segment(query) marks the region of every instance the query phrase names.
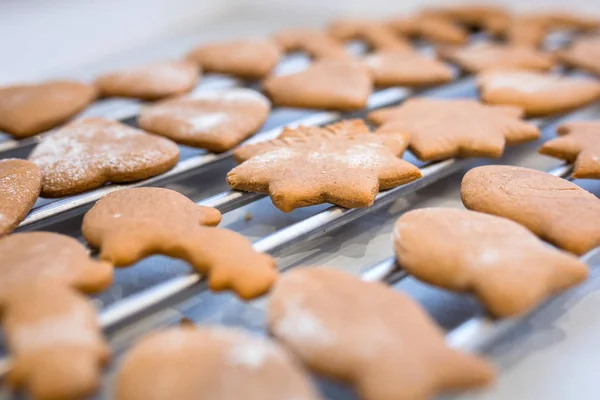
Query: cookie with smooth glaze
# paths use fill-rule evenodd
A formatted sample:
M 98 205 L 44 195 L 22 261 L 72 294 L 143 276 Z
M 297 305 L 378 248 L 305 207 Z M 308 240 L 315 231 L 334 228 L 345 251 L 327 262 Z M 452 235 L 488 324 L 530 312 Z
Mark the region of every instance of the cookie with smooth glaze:
M 570 66 L 581 69 L 600 76 L 600 36 L 593 36 L 589 37 L 583 37 L 575 40 L 573 44 L 566 49 L 558 52 L 559 59 L 564 63 Z
M 373 89 L 373 84 L 371 74 L 368 68 L 358 61 L 348 61 L 325 59 L 313 63 L 305 70 L 287 75 L 271 76 L 263 81 L 263 90 L 275 105 L 285 107 L 328 109 L 345 111 L 358 110 L 366 107 L 369 96 Z
M 325 31 L 316 29 L 306 28 L 291 28 L 278 32 L 273 38 L 277 42 L 284 52 L 289 53 L 297 51 L 306 53 L 311 57 L 316 60 L 327 58 L 338 59 L 349 59 L 352 57 L 346 50 L 343 44 L 342 44 Z
M 511 220 L 473 211 L 448 208 L 425 208 L 411 211 L 401 216 L 396 222 L 393 235 L 395 254 L 399 266 L 415 277 L 429 284 L 453 291 L 474 293 L 490 313 L 497 317 L 509 317 L 526 313 L 550 297 L 587 279 L 588 267 L 576 257 L 566 252 L 549 247 L 526 228 Z
M 232 289 L 243 298 L 251 298 L 264 294 L 270 287 L 277 277 L 277 272 L 274 260 L 269 256 L 255 251 L 248 240 L 238 233 L 225 229 L 215 228 L 221 218 L 221 214 L 214 208 L 199 206 L 181 194 L 172 190 L 161 188 L 131 188 L 111 193 L 98 201 L 84 217 L 82 227 L 82 233 L 91 246 L 99 249 L 101 259 L 109 261 L 117 266 L 128 266 L 150 255 L 161 254 L 186 260 L 198 273 L 206 275 L 210 288 L 216 291 Z
M 543 144 L 539 151 L 542 154 L 561 159 L 574 164 L 573 177 L 580 179 L 600 179 L 600 121 L 584 121 L 580 122 L 570 122 L 560 125 L 557 130 L 559 137 Z
M 408 135 L 410 139 L 409 149 L 422 161 L 438 160 L 454 157 L 484 157 L 497 158 L 502 156 L 506 144 L 516 144 L 536 140 L 540 134 L 538 128 L 521 120 L 522 110 L 516 107 L 485 105 L 474 100 L 452 99 L 436 99 L 419 98 L 409 100 L 398 106 L 380 109 L 368 114 L 368 120 L 381 125 L 375 133 L 402 132 Z
M 266 120 L 269 114 L 271 107 L 269 100 L 259 93 L 250 89 L 240 88 L 233 88 L 201 92 L 193 96 L 166 100 L 158 104 L 149 106 L 143 109 L 138 120 L 139 126 L 149 132 L 168 138 L 184 145 L 203 148 L 213 152 L 223 152 L 231 149 L 258 131 Z
M 137 98 L 145 100 L 154 100 L 186 93 L 192 90 L 196 85 L 200 77 L 200 70 L 196 64 L 188 60 L 178 60 L 174 61 L 163 61 L 107 73 L 98 77 L 95 83 L 101 95 L 107 97 L 124 97 Z
M 58 197 L 72 195 L 99 187 L 108 182 L 116 183 L 137 181 L 161 174 L 174 167 L 179 158 L 179 147 L 168 139 L 153 135 L 118 122 L 100 118 L 87 118 L 73 122 L 45 137 L 29 156 L 29 160 L 37 164 L 42 174 L 42 196 L 47 197 Z
M 267 39 L 242 39 L 236 40 L 210 43 L 201 45 L 192 50 L 188 55 L 187 58 L 197 63 L 205 72 L 209 72 L 227 74 L 246 79 L 252 80 L 261 79 L 268 75 L 276 66 L 281 56 L 281 51 L 278 45 L 274 41 Z
M 300 127 L 284 132 L 281 137 L 270 141 L 244 146 L 234 152 L 234 157 L 240 164 L 228 173 L 227 181 L 233 189 L 268 194 L 276 207 L 285 212 L 289 212 L 297 208 L 326 203 L 330 203 L 348 208 L 367 207 L 372 205 L 379 190 L 389 189 L 416 180 L 422 176 L 418 168 L 400 158 L 407 145 L 407 138 L 402 133 L 391 133 L 387 135 L 376 135 L 369 132 L 364 123 L 358 124 L 354 121 L 347 126 L 336 124 L 332 129 L 313 127 Z
M 8 86 L 0 88 L 0 130 L 5 132 L 17 138 L 22 138 L 32 136 L 55 127 L 69 120 L 83 110 L 97 98 L 97 91 L 95 87 L 88 84 L 72 81 L 49 81 L 35 84 L 24 84 Z
M 464 205 L 469 209 L 508 218 L 526 227 L 541 238 L 567 251 L 581 255 L 600 245 L 600 205 L 600 201 L 597 197 L 569 181 L 544 172 L 520 167 L 495 165 L 474 168 L 465 174 L 461 186 L 461 197 Z
M 11 359 L 11 367 L 7 377 L 8 384 L 14 389 L 27 391 L 34 398 L 41 400 L 77 400 L 91 396 L 100 387 L 102 368 L 110 358 L 110 350 L 102 335 L 95 306 L 88 298 L 69 287 L 38 282 L 28 286 L 20 286 L 11 290 L 3 306 L 2 325 Z
M 419 305 L 408 297 L 378 282 L 368 283 L 342 271 L 320 267 L 301 267 L 284 274 L 275 286 L 269 299 L 268 324 L 270 333 L 316 373 L 350 384 L 362 400 L 426 400 L 446 392 L 457 392 L 489 384 L 494 378 L 493 368 L 486 362 L 474 356 L 458 352 L 447 347 L 443 332 Z
M 587 105 L 600 98 L 600 81 L 586 77 L 566 76 L 528 71 L 509 70 L 507 71 L 492 71 L 485 73 L 478 78 L 478 83 L 482 100 L 487 104 L 498 105 L 510 105 L 522 108 L 528 116 L 542 116 L 567 112 Z
M 202 327 L 185 326 L 152 333 L 142 339 L 126 354 L 117 374 L 114 395 L 116 400 L 196 400 L 200 397 L 213 400 L 281 400 L 285 399 L 304 400 L 317 400 L 322 399 L 308 377 L 290 354 L 272 341 L 254 336 L 237 329 L 217 327 Z
M 29 161 L 17 159 L 5 159 L 0 161 L 0 237 L 8 234 L 18 227 L 21 221 L 25 218 L 36 202 L 41 190 L 41 173 L 38 167 L 33 163 Z

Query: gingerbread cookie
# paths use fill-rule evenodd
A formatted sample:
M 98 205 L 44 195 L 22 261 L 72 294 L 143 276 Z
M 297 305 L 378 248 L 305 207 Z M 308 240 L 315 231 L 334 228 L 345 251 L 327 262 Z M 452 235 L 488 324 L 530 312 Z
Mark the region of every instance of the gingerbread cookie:
M 307 28 L 292 28 L 277 33 L 274 38 L 281 48 L 287 53 L 298 51 L 304 52 L 308 54 L 314 59 L 332 58 L 335 59 L 348 59 L 352 57 L 346 50 L 344 46 L 325 31 Z
M 102 367 L 109 359 L 110 350 L 104 340 L 99 326 L 95 307 L 86 297 L 65 286 L 39 282 L 28 286 L 20 286 L 10 292 L 3 307 L 2 324 L 11 358 L 11 369 L 8 375 L 8 382 L 13 388 L 24 389 L 31 394 L 33 398 L 41 400 L 74 400 L 86 398 L 95 392 L 100 384 Z
M 152 333 L 142 339 L 126 355 L 119 369 L 116 380 L 115 400 L 194 400 L 200 398 L 215 400 L 283 400 L 316 400 L 321 398 L 313 387 L 309 377 L 305 375 L 294 359 L 285 351 L 273 342 L 247 334 L 239 330 L 216 327 L 199 328 L 185 326 Z
M 587 105 L 600 98 L 600 81 L 583 77 L 572 77 L 529 71 L 514 71 L 491 71 L 480 76 L 478 80 L 482 100 L 488 104 L 499 105 L 510 105 L 517 106 L 525 110 L 527 116 L 543 116 L 551 114 L 562 113 Z
M 82 233 L 90 245 L 100 250 L 100 257 L 113 263 L 118 266 L 130 265 L 147 256 L 155 254 L 162 254 L 183 259 L 188 262 L 198 273 L 206 274 L 211 288 L 216 291 L 231 289 L 244 298 L 251 298 L 264 294 L 270 287 L 277 277 L 277 272 L 274 261 L 270 256 L 254 251 L 250 242 L 241 235 L 232 231 L 212 227 L 220 221 L 221 214 L 215 209 L 197 205 L 186 197 L 172 190 L 160 188 L 133 188 L 114 192 L 99 200 L 83 218 Z
M 0 130 L 18 138 L 28 137 L 53 128 L 68 120 L 77 114 L 95 100 L 97 93 L 93 86 L 82 83 L 70 81 L 50 81 L 45 83 L 8 86 L 0 89 Z
M 164 61 L 108 73 L 99 77 L 95 82 L 102 96 L 113 96 L 138 98 L 146 100 L 153 100 L 185 93 L 191 91 L 195 86 L 200 76 L 200 71 L 196 64 L 187 60 L 179 60 L 175 61 Z
M 285 212 L 301 207 L 325 203 L 331 203 L 348 208 L 366 207 L 372 205 L 379 190 L 389 189 L 416 180 L 422 176 L 418 168 L 400 158 L 407 145 L 407 138 L 402 133 L 391 133 L 387 135 L 377 135 L 365 132 L 366 128 L 363 123 L 356 126 L 345 126 L 336 125 L 332 130 L 313 127 L 309 128 L 300 127 L 293 131 L 284 132 L 284 136 L 270 141 L 245 146 L 234 152 L 234 156 L 241 164 L 228 173 L 227 181 L 233 189 L 269 194 L 276 207 Z
M 508 23 L 511 17 L 509 12 L 503 8 L 498 6 L 486 4 L 463 4 L 446 7 L 429 8 L 423 14 L 439 16 L 446 18 L 463 25 L 471 29 L 481 29 L 493 34 L 500 32 Z
M 597 223 L 600 217 L 600 199 L 569 181 L 540 171 L 519 167 L 494 165 L 479 167 L 471 170 L 464 176 L 461 187 L 461 195 L 463 202 L 468 209 L 479 211 L 511 219 L 523 225 L 542 238 L 565 250 L 581 255 L 600 245 L 600 225 Z
M 546 71 L 552 68 L 554 64 L 554 60 L 552 56 L 528 47 L 511 45 L 489 44 L 482 44 L 463 48 L 451 49 L 444 49 L 440 51 L 440 55 L 469 72 L 477 73 L 492 69 L 501 69 L 512 68 L 530 70 Z
M 517 144 L 538 139 L 540 134 L 538 128 L 520 119 L 522 112 L 519 108 L 503 106 L 488 106 L 473 100 L 443 100 L 418 98 L 406 101 L 402 105 L 378 110 L 369 113 L 368 118 L 375 123 L 383 125 L 375 132 L 380 133 L 402 132 L 410 136 L 410 150 L 420 159 L 424 161 L 438 160 L 453 157 L 484 157 L 497 158 L 501 156 L 506 144 Z
M 275 286 L 270 299 L 268 318 L 269 331 L 314 371 L 325 376 L 351 384 L 356 390 L 359 398 L 366 400 L 423 400 L 432 398 L 443 392 L 463 390 L 488 384 L 493 380 L 494 373 L 492 367 L 481 359 L 449 349 L 444 342 L 444 334 L 417 303 L 381 283 L 367 283 L 347 273 L 327 268 L 306 267 L 295 269 L 283 275 Z
M 329 33 L 334 37 L 341 41 L 356 40 L 361 40 L 367 43 L 371 48 L 381 50 L 411 51 L 412 47 L 409 41 L 398 35 L 386 24 L 376 21 L 361 19 L 341 19 L 332 22 L 329 28 Z
M 563 11 L 550 11 L 536 14 L 538 17 L 546 21 L 549 26 L 553 29 L 557 29 L 581 31 L 593 31 L 600 28 L 600 18 L 595 17 L 591 17 L 587 15 Z
M 389 24 L 399 33 L 403 32 L 405 34 L 435 43 L 453 45 L 461 45 L 467 42 L 469 33 L 468 30 L 445 17 L 433 14 L 423 13 L 413 18 L 411 25 L 403 24 L 401 19 L 393 20 Z
M 286 107 L 312 108 L 323 109 L 332 109 L 345 111 L 358 110 L 366 107 L 368 98 L 372 91 L 372 78 L 368 68 L 358 61 L 346 61 L 325 59 L 318 61 L 310 65 L 306 70 L 282 76 L 271 76 L 263 81 L 263 89 L 275 105 Z
M 573 255 L 549 247 L 526 228 L 510 220 L 478 212 L 447 208 L 430 208 L 411 211 L 401 216 L 396 223 L 393 236 L 396 257 L 400 266 L 412 275 L 429 284 L 455 291 L 473 292 L 482 302 L 491 314 L 497 317 L 508 317 L 525 313 L 544 301 L 548 297 L 583 281 L 587 277 L 588 267 Z
M 262 39 L 247 39 L 241 40 L 212 43 L 199 46 L 188 54 L 188 59 L 194 61 L 206 72 L 213 72 L 217 73 L 228 74 L 246 79 L 260 79 L 268 75 L 275 67 L 281 55 L 281 51 L 274 41 Z
M 549 32 L 549 26 L 546 20 L 535 15 L 531 16 L 526 15 L 512 18 L 507 28 L 505 35 L 508 43 L 515 46 L 522 46 L 536 48 L 540 48 Z
M 561 137 L 551 140 L 543 144 L 539 152 L 543 154 L 565 160 L 570 163 L 574 163 L 573 177 L 584 179 L 600 179 L 600 121 L 586 121 L 584 122 L 574 122 L 566 123 L 558 127 L 557 132 Z
M 41 187 L 41 174 L 39 168 L 33 163 L 25 160 L 15 159 L 6 159 L 0 161 L 0 237 L 10 233 L 17 228 L 21 221 L 25 218 L 36 202 L 40 193 Z
M 145 179 L 162 173 L 170 169 L 178 162 L 179 150 L 176 144 L 167 139 L 159 137 L 114 121 L 98 118 L 85 118 L 71 123 L 44 138 L 42 142 L 34 149 L 29 158 L 33 162 L 42 170 L 42 195 L 46 197 L 59 197 L 75 194 L 101 186 L 107 182 L 127 182 Z
M 10 290 L 14 288 L 39 282 L 50 285 L 69 286 L 87 293 L 96 293 L 102 291 L 112 283 L 113 269 L 111 264 L 90 258 L 89 250 L 72 237 L 56 233 L 46 232 L 28 232 L 14 234 L 0 239 L 0 272 L 2 276 L 0 283 L 0 305 Z
M 242 88 L 235 88 L 202 92 L 193 96 L 167 100 L 156 105 L 149 106 L 142 110 L 139 120 L 140 127 L 148 131 L 168 138 L 185 145 L 203 148 L 213 152 L 221 152 L 229 150 L 259 130 L 268 116 L 271 106 L 269 101 L 261 94 L 253 90 Z
M 600 76 L 600 36 L 596 36 L 577 39 L 568 49 L 558 53 L 559 59 L 566 64 L 595 74 Z
M 364 58 L 364 62 L 371 71 L 375 85 L 379 87 L 402 86 L 428 86 L 442 84 L 453 80 L 453 73 L 452 69 L 443 63 L 431 58 L 412 52 L 383 51 L 368 55 Z

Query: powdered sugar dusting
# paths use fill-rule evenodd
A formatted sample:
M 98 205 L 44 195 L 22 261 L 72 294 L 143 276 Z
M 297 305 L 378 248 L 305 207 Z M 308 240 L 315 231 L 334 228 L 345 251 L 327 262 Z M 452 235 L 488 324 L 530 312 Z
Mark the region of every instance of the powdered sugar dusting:
M 276 353 L 274 345 L 266 341 L 260 340 L 245 340 L 233 346 L 227 354 L 227 361 L 229 365 L 246 367 L 252 369 L 257 369 L 264 365 L 267 359 Z
M 500 72 L 498 73 L 494 73 L 484 78 L 484 85 L 487 89 L 491 90 L 508 88 L 517 90 L 522 92 L 531 93 L 542 91 L 551 87 L 560 81 L 560 77 L 552 75 L 545 75 L 522 72 Z
M 335 337 L 315 315 L 301 305 L 301 299 L 297 297 L 295 298 L 289 298 L 284 305 L 284 310 L 282 318 L 274 325 L 274 330 L 277 335 L 288 340 L 293 341 L 312 342 L 320 344 L 329 344 L 335 342 Z
M 233 88 L 229 89 L 219 89 L 195 93 L 191 96 L 196 99 L 211 100 L 235 103 L 246 103 L 250 102 L 259 103 L 264 105 L 270 107 L 270 103 L 268 99 L 258 92 L 250 89 L 242 88 Z
M 212 129 L 228 121 L 229 117 L 227 113 L 221 112 L 211 113 L 202 114 L 189 118 L 187 121 L 192 131 L 203 131 Z

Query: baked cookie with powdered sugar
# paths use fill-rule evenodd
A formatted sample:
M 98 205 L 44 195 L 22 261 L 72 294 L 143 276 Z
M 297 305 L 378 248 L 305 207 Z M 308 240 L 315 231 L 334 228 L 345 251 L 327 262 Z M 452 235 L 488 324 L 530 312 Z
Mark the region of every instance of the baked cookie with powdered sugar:
M 40 193 L 42 180 L 39 168 L 33 163 L 29 161 L 17 159 L 6 159 L 0 161 L 0 236 L 6 235 L 16 229 L 20 222 L 25 218 L 36 202 Z

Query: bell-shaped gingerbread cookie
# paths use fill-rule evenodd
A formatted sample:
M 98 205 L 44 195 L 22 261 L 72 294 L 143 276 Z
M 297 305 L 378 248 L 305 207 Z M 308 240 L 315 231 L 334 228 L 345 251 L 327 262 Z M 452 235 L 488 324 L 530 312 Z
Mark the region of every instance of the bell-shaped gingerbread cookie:
M 41 173 L 38 167 L 33 163 L 29 161 L 17 159 L 5 159 L 0 162 L 0 237 L 12 232 L 27 215 L 36 202 L 41 190 Z
M 488 311 L 497 317 L 507 317 L 525 313 L 544 301 L 548 297 L 583 281 L 587 275 L 587 266 L 574 256 L 546 245 L 526 228 L 508 219 L 472 211 L 448 208 L 428 208 L 411 211 L 401 216 L 396 223 L 393 236 L 396 257 L 400 266 L 412 275 L 429 284 L 455 291 L 473 292 L 484 304 Z
M 215 152 L 221 152 L 229 150 L 259 130 L 268 116 L 271 106 L 269 101 L 261 94 L 253 90 L 242 88 L 235 88 L 202 92 L 190 97 L 182 97 L 165 101 L 155 105 L 149 106 L 143 110 L 139 118 L 139 126 L 148 131 L 168 138 L 185 145 L 203 148 Z
M 244 298 L 251 298 L 264 294 L 270 287 L 277 277 L 277 272 L 274 261 L 270 256 L 254 251 L 250 242 L 241 235 L 232 231 L 213 227 L 219 223 L 221 216 L 216 209 L 197 205 L 186 197 L 172 190 L 161 188 L 133 188 L 114 192 L 99 200 L 83 218 L 82 233 L 90 245 L 100 250 L 100 258 L 108 260 L 118 266 L 127 266 L 153 254 L 163 254 L 182 259 L 190 263 L 197 272 L 207 275 L 210 287 L 214 290 L 224 290 L 231 289 Z
M 42 195 L 46 197 L 59 197 L 75 194 L 101 186 L 107 182 L 128 182 L 145 179 L 162 173 L 170 169 L 177 163 L 179 156 L 179 149 L 176 144 L 165 138 L 159 137 L 114 121 L 98 118 L 87 118 L 69 124 L 48 136 L 34 149 L 29 158 L 33 162 L 42 170 Z
M 352 122 L 346 125 L 336 124 L 331 128 L 300 128 L 285 131 L 280 138 L 265 142 L 245 146 L 235 151 L 234 156 L 241 164 L 228 173 L 227 181 L 234 189 L 269 194 L 275 206 L 286 213 L 300 207 L 326 203 L 333 203 L 347 208 L 366 207 L 372 205 L 379 190 L 389 189 L 416 180 L 422 176 L 418 168 L 400 158 L 407 145 L 406 137 L 399 133 L 384 135 L 370 134 L 364 123 L 358 124 Z
M 376 133 L 388 133 L 403 132 L 409 136 L 410 140 L 409 148 L 418 158 L 425 161 L 445 159 L 452 157 L 485 157 L 496 158 L 501 156 L 506 144 L 517 144 L 538 139 L 540 134 L 538 128 L 521 120 L 522 110 L 515 107 L 485 105 L 473 100 L 439 99 L 418 98 L 406 101 L 402 105 L 373 111 L 368 116 L 369 120 L 381 125 Z
M 115 393 L 115 400 L 194 400 L 200 397 L 213 400 L 281 400 L 285 399 L 304 400 L 317 400 L 321 398 L 313 387 L 309 378 L 290 355 L 276 344 L 267 339 L 255 337 L 236 329 L 220 328 L 197 328 L 190 325 L 149 334 L 133 347 L 126 355 L 117 374 Z
M 367 283 L 351 275 L 338 270 L 314 267 L 296 268 L 283 275 L 275 286 L 270 299 L 268 317 L 269 330 L 274 337 L 286 346 L 312 370 L 328 377 L 346 382 L 353 386 L 362 400 L 425 400 L 447 391 L 456 391 L 483 386 L 491 382 L 494 376 L 493 368 L 483 360 L 451 349 L 446 346 L 443 333 L 416 302 L 381 283 Z
M 68 81 L 50 81 L 45 83 L 8 86 L 0 89 L 0 130 L 19 138 L 31 136 L 53 128 L 73 117 L 94 101 L 97 95 L 96 89 L 90 85 L 78 82 Z
M 508 218 L 523 225 L 543 239 L 561 248 L 579 255 L 583 254 L 600 245 L 600 201 L 597 197 L 569 181 L 544 172 L 520 167 L 495 165 L 474 168 L 465 174 L 461 187 L 461 195 L 464 205 L 469 209 Z

